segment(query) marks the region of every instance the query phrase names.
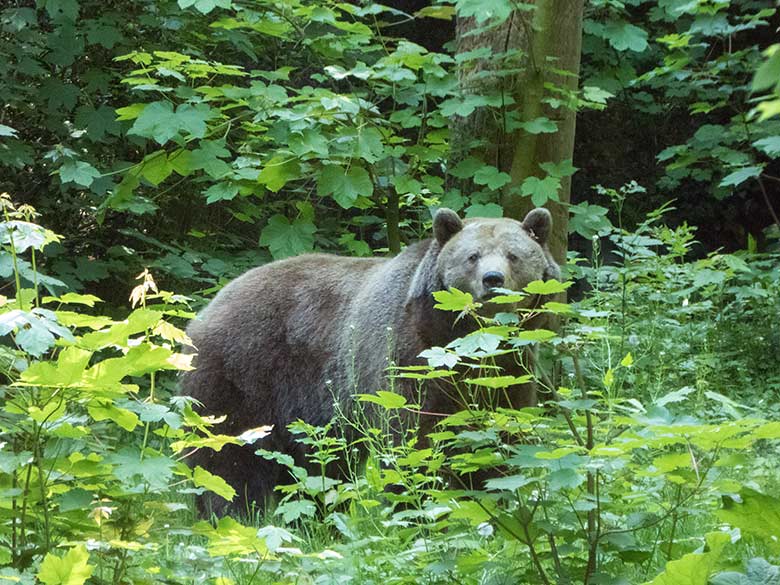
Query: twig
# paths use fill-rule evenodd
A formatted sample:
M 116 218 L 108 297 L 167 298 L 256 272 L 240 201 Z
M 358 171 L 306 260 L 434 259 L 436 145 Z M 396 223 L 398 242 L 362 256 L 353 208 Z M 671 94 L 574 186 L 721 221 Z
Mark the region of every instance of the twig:
M 757 178 L 757 181 L 759 185 L 764 199 L 768 209 L 773 219 L 775 224 L 780 228 L 780 220 L 777 215 L 772 205 L 763 182 L 760 174 Z
M 588 559 L 583 583 L 587 585 L 597 569 L 598 547 L 600 536 L 600 512 L 598 504 L 597 507 L 588 511 L 587 516 Z M 570 355 L 572 359 L 577 383 L 580 387 L 583 399 L 587 400 L 589 396 L 582 371 L 578 356 L 573 351 Z M 598 475 L 591 471 L 587 471 L 587 494 L 598 503 Z M 585 408 L 587 437 L 585 447 L 590 451 L 594 446 L 594 427 L 591 411 Z

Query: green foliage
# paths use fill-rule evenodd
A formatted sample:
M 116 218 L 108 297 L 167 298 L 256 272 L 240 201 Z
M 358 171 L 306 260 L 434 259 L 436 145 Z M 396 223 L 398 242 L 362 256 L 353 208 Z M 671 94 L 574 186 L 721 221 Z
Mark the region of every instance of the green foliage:
M 450 127 L 473 113 L 497 120 L 508 134 L 543 137 L 559 132 L 556 114 L 522 117 L 522 106 L 509 98 L 502 82 L 527 65 L 516 50 L 425 48 L 402 35 L 459 18 L 474 18 L 480 34 L 496 31 L 534 6 L 505 0 L 463 0 L 424 7 L 413 20 L 392 5 L 325 1 L 146 0 L 106 4 L 90 0 L 62 0 L 0 8 L 0 91 L 5 99 L 0 125 L 0 186 L 35 204 L 53 232 L 40 226 L 34 209 L 2 199 L 0 275 L 7 283 L 0 301 L 0 387 L 0 580 L 24 583 L 420 583 L 777 583 L 777 457 L 780 344 L 777 257 L 748 239 L 749 253 L 699 253 L 691 260 L 695 234 L 680 215 L 665 228 L 659 220 L 668 207 L 642 220 L 639 212 L 661 196 L 713 210 L 720 202 L 772 193 L 780 149 L 780 47 L 769 40 L 777 9 L 765 2 L 589 1 L 580 90 L 545 86 L 544 107 L 557 114 L 572 109 L 631 119 L 642 130 L 663 126 L 662 140 L 620 141 L 577 155 L 584 170 L 620 150 L 665 164 L 664 171 L 618 189 L 598 188 L 593 198 L 571 206 L 570 231 L 593 241 L 593 261 L 570 266 L 592 289 L 579 303 L 546 302 L 537 310 L 508 311 L 529 295 L 563 294 L 569 283 L 541 282 L 492 298 L 508 310 L 486 320 L 471 295 L 456 290 L 436 292 L 437 308 L 479 319 L 479 331 L 421 354 L 424 365 L 394 371 L 396 378 L 444 387 L 465 409 L 448 417 L 421 411 L 422 400 L 388 389 L 358 396 L 358 410 L 323 428 L 296 422 L 305 461 L 260 449 L 259 454 L 288 468 L 289 480 L 269 516 L 193 523 L 190 494 L 209 490 L 226 499 L 242 497 L 220 478 L 184 463 L 190 451 L 250 442 L 272 430 L 261 427 L 234 437 L 214 433 L 214 419 L 196 414 L 186 400 L 174 397 L 175 374 L 190 367 L 181 321 L 192 315 L 186 297 L 158 290 L 148 266 L 166 287 L 204 297 L 252 265 L 318 249 L 364 256 L 426 235 L 432 209 L 447 205 L 470 217 L 501 217 L 500 191 L 541 204 L 559 201 L 562 185 L 578 171 L 571 160 L 545 162 L 518 186 L 484 145 L 451 145 Z M 461 69 L 497 62 L 493 83 L 479 92 L 458 86 Z M 535 380 L 549 404 L 544 408 L 512 409 L 511 393 Z M 498 365 L 531 346 L 539 351 L 539 368 L 510 377 Z M 561 319 L 564 329 L 521 327 L 531 319 Z M 125 297 L 140 272 L 129 311 Z M 602 248 L 619 262 L 601 264 Z
M 710 576 L 717 566 L 725 546 L 729 542 L 730 538 L 728 534 L 720 533 L 712 533 L 707 535 L 705 552 L 689 554 L 678 560 L 669 562 L 664 572 L 653 580 L 649 585 L 707 585 Z
M 33 268 L 36 254 L 60 238 L 30 221 L 36 213 L 28 206 L 16 207 L 5 195 L 2 201 L 6 219 L 0 226 L 5 236 L 2 253 L 12 258 L 15 298 L 0 297 L 0 321 L 6 342 L 1 353 L 3 368 L 2 402 L 0 408 L 0 480 L 3 486 L 0 513 L 7 528 L 0 536 L 7 553 L 1 561 L 19 571 L 33 571 L 40 583 L 81 585 L 93 577 L 121 582 L 144 572 L 140 551 L 157 550 L 155 527 L 172 520 L 184 506 L 164 501 L 175 492 L 174 485 L 190 484 L 211 489 L 229 499 L 233 495 L 224 482 L 196 468 L 193 472 L 175 456 L 170 439 L 176 438 L 179 450 L 199 445 L 202 436 L 219 439 L 208 431 L 209 422 L 194 414 L 187 403 L 171 400 L 170 385 L 163 372 L 189 370 L 191 357 L 178 351 L 177 346 L 188 341 L 185 333 L 169 321 L 192 315 L 178 296 L 159 291 L 147 271 L 138 277 L 143 281 L 132 291 L 131 300 L 140 306 L 119 320 L 89 312 L 100 300 L 97 296 L 66 293 L 59 296 L 43 296 L 34 268 L 30 288 L 22 287 L 21 263 L 27 255 Z M 53 551 L 61 543 L 71 547 L 62 555 Z
M 653 186 L 654 197 L 638 211 L 645 212 L 674 196 L 687 205 L 700 206 L 699 218 L 713 217 L 738 223 L 741 219 L 728 216 L 716 202 L 700 199 L 704 191 L 718 200 L 732 198 L 733 206 L 740 206 L 740 199 L 751 198 L 764 209 L 777 203 L 765 199 L 763 192 L 771 192 L 776 174 L 778 155 L 772 146 L 780 128 L 777 116 L 777 71 L 780 66 L 775 45 L 766 46 L 778 9 L 771 2 L 642 2 L 594 2 L 584 26 L 583 61 L 585 83 L 619 95 L 643 135 L 654 136 L 661 141 L 653 154 L 665 167 L 665 174 L 641 182 Z M 633 217 L 641 222 L 641 213 Z
M 275 215 L 269 219 L 268 225 L 263 230 L 260 237 L 260 244 L 268 246 L 274 259 L 278 259 L 310 251 L 312 250 L 316 228 L 311 222 L 302 218 L 291 222 L 284 215 Z
M 40 570 L 37 577 L 41 582 L 47 585 L 83 585 L 92 574 L 94 570 L 94 566 L 88 564 L 89 554 L 83 545 L 71 549 L 62 558 L 49 553 L 41 564 Z
M 14 186 L 37 160 L 32 200 L 57 232 L 79 230 L 84 236 L 47 251 L 46 266 L 60 281 L 79 290 L 95 284 L 111 293 L 145 266 L 153 266 L 166 285 L 195 289 L 213 286 L 262 261 L 316 249 L 366 253 L 371 247 L 399 248 L 401 241 L 417 239 L 433 206 L 446 205 L 465 210 L 466 216 L 501 216 L 500 191 L 512 188 L 537 204 L 557 200 L 561 179 L 576 171 L 557 160 L 544 164 L 538 181 L 512 186 L 510 176 L 477 156 L 466 166 L 452 163 L 465 157 L 449 151 L 451 117 L 481 113 L 504 118 L 511 131 L 548 134 L 558 131 L 554 120 L 546 116 L 520 121 L 518 106 L 496 89 L 463 92 L 457 85 L 458 67 L 479 57 L 435 52 L 393 34 L 406 17 L 393 7 L 370 3 L 360 7 L 320 0 L 292 1 L 281 9 L 272 3 L 142 1 L 105 10 L 93 0 L 71 0 L 61 9 L 48 2 L 33 8 L 9 8 L 0 13 L 4 54 L 25 56 L 4 61 L 1 86 L 10 97 L 0 134 L 0 160 Z M 433 18 L 473 17 L 489 26 L 499 25 L 515 11 L 532 11 L 533 7 L 516 3 L 459 2 L 453 7 L 431 7 L 418 13 L 423 27 Z M 558 107 L 603 107 L 610 93 L 591 85 L 575 96 L 557 96 Z M 639 34 L 627 22 L 623 27 L 607 26 L 607 37 Z M 451 176 L 473 182 L 473 193 L 452 187 Z M 494 56 L 516 69 L 516 60 L 510 53 Z
M 138 307 L 121 320 L 91 314 L 100 303 L 94 295 L 45 296 L 23 287 L 1 307 L 5 314 L 50 306 L 48 318 L 70 333 L 50 341 L 38 358 L 12 345 L 4 353 L 7 381 L 0 424 L 7 444 L 0 452 L 0 476 L 8 487 L 4 497 L 11 555 L 4 560 L 23 580 L 34 574 L 43 583 L 86 583 L 90 579 L 182 582 L 262 579 L 289 584 L 340 574 L 360 583 L 386 582 L 388 571 L 400 582 L 480 583 L 510 575 L 527 582 L 584 582 L 621 576 L 647 583 L 753 583 L 776 579 L 778 501 L 770 494 L 778 481 L 774 464 L 780 432 L 776 406 L 753 407 L 764 393 L 780 384 L 775 359 L 745 368 L 747 356 L 727 354 L 736 336 L 744 346 L 752 337 L 750 355 L 763 356 L 777 332 L 765 327 L 767 338 L 756 339 L 755 328 L 777 310 L 775 257 L 718 254 L 689 263 L 683 261 L 694 241 L 690 228 L 669 229 L 659 224 L 659 211 L 634 233 L 604 228 L 621 259 L 620 265 L 581 267 L 596 290 L 575 306 L 556 302 L 480 320 L 481 329 L 442 348 L 432 348 L 422 355 L 428 365 L 395 370 L 398 378 L 439 383 L 465 410 L 440 418 L 424 441 L 417 431 L 427 415 L 414 398 L 390 389 L 358 396 L 359 409 L 322 428 L 300 421 L 290 426 L 306 453 L 306 461 L 261 449 L 257 453 L 288 468 L 290 481 L 278 487 L 281 502 L 269 516 L 278 526 L 226 518 L 195 523 L 185 513 L 188 491 L 208 489 L 227 499 L 236 497 L 232 487 L 201 468 L 190 469 L 177 458 L 191 450 L 252 441 L 274 431 L 264 426 L 235 437 L 216 435 L 185 401 L 170 398 L 165 371 L 188 369 L 188 358 L 175 349 L 187 336 L 169 321 L 190 314 L 175 295 L 160 291 L 146 272 L 130 298 Z M 555 382 L 531 368 L 521 377 L 501 372 L 501 358 L 531 344 L 560 361 L 562 374 Z M 568 290 L 570 282 L 532 282 L 522 294 L 504 290 L 494 301 L 513 305 L 527 295 L 553 295 Z M 548 396 L 547 408 L 512 408 L 511 394 L 534 380 Z M 443 309 L 475 316 L 480 307 L 468 295 L 455 290 L 435 294 Z M 53 242 L 53 237 L 17 241 L 10 235 L 5 249 L 19 260 Z M 563 330 L 524 329 L 517 324 L 549 315 L 566 320 Z M 629 187 L 610 194 L 621 205 L 637 191 Z M 65 552 L 53 550 L 60 541 L 90 545 L 70 544 Z M 20 212 L 6 202 L 10 223 Z M 7 333 L 18 340 L 20 325 Z M 733 571 L 744 560 L 746 573 Z M 723 394 L 737 381 L 740 389 Z

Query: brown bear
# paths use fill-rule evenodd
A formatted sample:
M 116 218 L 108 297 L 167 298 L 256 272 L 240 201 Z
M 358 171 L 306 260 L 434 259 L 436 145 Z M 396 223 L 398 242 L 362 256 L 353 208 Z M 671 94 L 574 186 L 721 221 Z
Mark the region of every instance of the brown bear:
M 511 219 L 476 218 L 463 221 L 450 209 L 439 209 L 433 220 L 433 238 L 411 245 L 393 258 L 352 258 L 314 253 L 274 262 L 251 270 L 226 286 L 189 326 L 188 333 L 197 349 L 196 369 L 183 377 L 183 393 L 201 401 L 204 412 L 229 416 L 217 430 L 236 435 L 248 429 L 270 423 L 275 430 L 259 444 L 264 448 L 291 454 L 302 464 L 302 452 L 285 426 L 299 418 L 314 425 L 325 425 L 334 415 L 334 400 L 346 406 L 356 393 L 369 393 L 388 388 L 387 368 L 391 362 L 401 366 L 425 363 L 418 355 L 431 346 L 443 346 L 473 329 L 466 319 L 457 320 L 455 313 L 435 310 L 433 292 L 453 288 L 471 293 L 489 315 L 499 308 L 488 303 L 494 287 L 521 291 L 530 281 L 559 278 L 559 270 L 547 247 L 552 219 L 546 208 L 533 209 L 522 222 Z M 257 445 L 228 446 L 218 453 L 201 448 L 191 461 L 224 478 L 238 493 L 233 509 L 243 510 L 250 501 L 262 503 L 283 477 L 281 467 L 254 454 Z M 432 386 L 426 389 L 421 410 L 446 414 L 456 409 L 450 398 Z M 222 498 L 207 496 L 199 502 L 200 509 L 223 513 L 229 509 Z M 534 387 L 523 386 L 514 407 L 536 404 Z M 416 393 L 416 389 L 395 381 L 395 392 Z

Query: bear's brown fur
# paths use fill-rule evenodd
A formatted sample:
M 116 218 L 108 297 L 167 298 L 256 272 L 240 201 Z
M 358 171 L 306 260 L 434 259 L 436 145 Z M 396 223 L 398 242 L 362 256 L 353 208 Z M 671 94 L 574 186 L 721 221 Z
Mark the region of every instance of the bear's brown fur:
M 204 412 L 229 415 L 218 431 L 233 434 L 266 424 L 274 424 L 274 432 L 260 442 L 261 447 L 303 457 L 285 426 L 298 419 L 317 425 L 327 424 L 334 412 L 334 400 L 346 406 L 354 394 L 374 392 L 388 387 L 386 369 L 391 360 L 401 366 L 423 363 L 418 354 L 432 346 L 442 346 L 470 332 L 466 320 L 454 320 L 454 314 L 434 309 L 433 292 L 454 287 L 471 293 L 476 300 L 488 301 L 492 286 L 520 290 L 531 281 L 560 276 L 546 243 L 551 227 L 551 216 L 544 208 L 531 211 L 522 223 L 511 219 L 460 219 L 452 210 L 440 209 L 434 219 L 434 238 L 409 246 L 396 257 L 364 259 L 312 254 L 274 262 L 254 269 L 227 285 L 190 325 L 188 332 L 198 352 L 196 369 L 183 377 L 183 393 L 201 401 Z M 218 453 L 201 448 L 191 462 L 223 477 L 239 494 L 234 505 L 241 509 L 250 501 L 262 502 L 282 478 L 280 467 L 253 454 L 258 446 L 228 446 Z M 434 412 L 452 412 L 456 407 L 447 396 L 431 387 L 426 393 L 421 409 Z M 225 501 L 215 497 L 198 503 L 219 513 L 226 511 Z M 536 403 L 533 388 L 524 388 L 515 407 Z M 412 393 L 401 383 L 395 391 Z

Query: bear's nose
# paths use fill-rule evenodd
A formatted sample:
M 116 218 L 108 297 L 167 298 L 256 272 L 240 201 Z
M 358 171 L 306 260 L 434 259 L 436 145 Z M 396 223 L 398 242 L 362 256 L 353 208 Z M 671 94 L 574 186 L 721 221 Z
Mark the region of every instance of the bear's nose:
M 484 273 L 482 281 L 483 285 L 487 288 L 493 288 L 500 287 L 504 285 L 504 274 L 500 272 L 496 271 L 492 271 Z

